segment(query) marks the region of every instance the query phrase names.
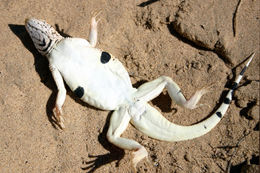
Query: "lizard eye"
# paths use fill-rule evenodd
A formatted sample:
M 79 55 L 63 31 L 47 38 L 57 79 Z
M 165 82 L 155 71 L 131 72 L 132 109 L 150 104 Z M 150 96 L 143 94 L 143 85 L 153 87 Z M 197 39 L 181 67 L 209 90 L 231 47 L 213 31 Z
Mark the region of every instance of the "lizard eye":
M 104 64 L 108 62 L 109 62 L 110 58 L 111 60 L 111 55 L 108 53 L 104 51 L 101 53 L 101 55 L 100 59 L 102 64 Z

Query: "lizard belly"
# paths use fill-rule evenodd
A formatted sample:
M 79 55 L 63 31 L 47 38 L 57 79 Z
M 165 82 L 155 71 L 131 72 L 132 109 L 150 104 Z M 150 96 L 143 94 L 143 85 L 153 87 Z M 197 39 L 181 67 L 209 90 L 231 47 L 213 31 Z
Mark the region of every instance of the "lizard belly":
M 89 76 L 87 75 L 82 79 L 78 80 L 77 82 L 73 82 L 73 85 L 69 85 L 72 91 L 85 102 L 89 103 L 89 104 L 98 108 L 108 110 L 112 110 L 116 109 L 119 105 L 124 103 L 125 101 L 129 99 L 131 91 L 126 88 L 125 84 L 121 81 L 116 79 L 111 81 L 106 78 L 109 74 L 101 75 L 97 75 L 97 74 L 93 76 Z M 69 78 L 65 77 L 64 78 L 67 83 L 71 83 L 69 81 L 73 80 L 73 78 Z
M 106 110 L 113 110 L 117 108 L 121 104 L 122 104 L 128 100 L 130 100 L 131 94 L 133 92 L 133 88 L 126 83 L 107 69 L 102 67 L 92 66 L 88 63 L 85 66 L 83 61 L 80 65 L 74 61 L 69 63 L 71 65 L 64 65 L 67 66 L 63 68 L 62 67 L 60 71 L 65 81 L 72 91 L 82 100 L 95 107 Z
M 53 51 L 49 59 L 49 62 L 58 68 L 63 78 L 72 91 L 81 99 L 89 104 L 98 108 L 108 110 L 112 110 L 116 109 L 119 105 L 130 101 L 133 90 L 130 80 L 126 79 L 130 76 L 124 77 L 117 73 L 121 73 L 123 67 L 119 66 L 113 66 L 112 64 L 106 63 L 105 64 L 100 61 L 101 51 L 97 49 L 90 47 L 86 44 L 78 43 L 81 39 L 65 39 L 61 41 Z

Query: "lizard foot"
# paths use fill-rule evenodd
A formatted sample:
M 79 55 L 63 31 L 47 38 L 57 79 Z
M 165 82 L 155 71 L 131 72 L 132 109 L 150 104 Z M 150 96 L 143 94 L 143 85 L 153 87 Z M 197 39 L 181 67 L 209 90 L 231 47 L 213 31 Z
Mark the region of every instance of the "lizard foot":
M 98 23 L 101 19 L 96 20 L 96 17 L 103 11 L 100 10 L 98 11 L 93 13 L 92 15 L 93 17 L 91 19 L 91 27 L 96 28 L 97 28 Z
M 98 23 L 101 19 L 96 20 L 96 17 L 100 14 L 101 10 L 98 12 L 94 12 L 96 13 L 92 14 L 93 17 L 91 19 L 91 24 L 89 38 L 90 43 L 92 47 L 95 47 L 97 43 L 98 39 L 97 38 L 98 32 L 97 34 L 97 29 Z
M 54 110 L 53 108 L 53 113 L 56 120 L 56 122 L 61 129 L 64 129 L 65 127 L 64 122 L 64 118 L 62 117 L 63 113 L 62 114 L 62 109 L 58 108 L 58 106 L 55 106 Z
M 201 96 L 207 93 L 212 92 L 212 87 L 216 84 L 213 83 L 208 86 L 204 87 L 200 90 L 198 91 L 200 91 L 202 95 Z M 208 108 L 212 108 L 211 107 L 209 104 L 205 103 L 201 104 L 200 104 L 195 107 L 197 108 L 203 106 L 207 106 Z
M 132 164 L 134 171 L 135 173 L 136 171 L 136 167 L 138 163 L 139 162 L 143 159 L 146 158 L 148 162 L 148 153 L 146 149 L 142 146 L 142 147 L 133 152 L 132 153 L 132 158 L 133 156 L 132 160 Z
M 202 96 L 207 93 L 210 92 L 210 88 L 213 86 L 211 84 L 210 86 L 204 87 L 201 89 L 195 92 L 195 93 L 185 104 L 184 102 L 184 107 L 188 108 L 189 109 L 193 109 L 197 108 L 201 106 L 206 106 L 210 107 L 209 105 L 205 104 L 201 104 L 197 105 L 197 104 Z

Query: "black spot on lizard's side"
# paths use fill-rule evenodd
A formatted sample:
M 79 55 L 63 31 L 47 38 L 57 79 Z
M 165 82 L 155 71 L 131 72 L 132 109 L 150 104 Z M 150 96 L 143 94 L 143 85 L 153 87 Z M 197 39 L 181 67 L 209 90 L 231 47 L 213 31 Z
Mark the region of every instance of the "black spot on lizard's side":
M 216 112 L 216 115 L 220 118 L 222 118 L 222 113 L 220 112 Z
M 101 59 L 101 63 L 105 64 L 105 63 L 109 62 L 110 58 L 111 60 L 111 55 L 108 53 L 103 51 L 100 58 L 101 58 L 100 61 Z
M 79 86 L 80 87 L 78 87 L 74 90 L 74 94 L 78 97 L 81 98 L 84 94 L 84 88 Z

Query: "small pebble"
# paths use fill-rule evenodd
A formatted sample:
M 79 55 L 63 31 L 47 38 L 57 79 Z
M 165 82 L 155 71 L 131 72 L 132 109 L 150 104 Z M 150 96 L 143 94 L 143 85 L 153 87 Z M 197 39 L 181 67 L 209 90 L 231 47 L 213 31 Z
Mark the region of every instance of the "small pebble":
M 191 155 L 188 153 L 187 153 L 184 155 L 184 159 L 188 162 L 192 161 L 191 160 Z
M 238 107 L 243 108 L 247 107 L 247 101 L 241 99 L 236 102 Z

